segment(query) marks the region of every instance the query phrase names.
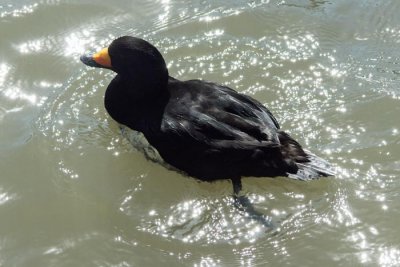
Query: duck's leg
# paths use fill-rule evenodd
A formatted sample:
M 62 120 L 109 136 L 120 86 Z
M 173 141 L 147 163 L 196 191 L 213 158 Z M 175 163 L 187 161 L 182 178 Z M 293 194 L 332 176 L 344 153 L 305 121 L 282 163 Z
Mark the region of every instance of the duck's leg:
M 234 178 L 230 179 L 232 180 L 234 196 L 237 197 L 242 189 L 241 177 L 240 179 L 240 177 L 238 178 Z
M 244 195 L 240 196 L 240 194 L 239 194 L 242 189 L 242 185 L 241 180 L 240 178 L 232 178 L 233 192 L 234 206 L 239 210 L 243 212 L 245 212 L 246 217 L 248 217 L 253 220 L 257 221 L 267 228 L 273 228 L 273 226 L 272 222 L 261 213 L 256 210 L 251 202 L 248 197 Z

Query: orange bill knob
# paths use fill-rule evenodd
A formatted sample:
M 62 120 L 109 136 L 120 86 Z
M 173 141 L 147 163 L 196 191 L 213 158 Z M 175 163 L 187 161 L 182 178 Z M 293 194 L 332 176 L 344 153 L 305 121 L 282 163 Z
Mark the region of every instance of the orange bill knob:
M 112 67 L 111 63 L 111 59 L 108 53 L 108 48 L 103 48 L 103 49 L 93 55 L 93 60 L 98 64 L 102 66 L 107 68 L 111 68 Z

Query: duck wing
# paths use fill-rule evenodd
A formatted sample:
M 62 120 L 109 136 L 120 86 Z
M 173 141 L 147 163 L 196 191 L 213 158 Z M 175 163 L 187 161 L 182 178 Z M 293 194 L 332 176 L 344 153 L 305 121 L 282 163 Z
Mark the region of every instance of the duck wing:
M 297 166 L 289 159 L 284 159 L 281 152 L 281 144 L 279 138 L 279 125 L 269 110 L 256 100 L 238 93 L 230 88 L 211 83 L 195 80 L 183 82 L 174 82 L 169 84 L 170 99 L 164 111 L 160 134 L 157 138 L 146 136 L 150 142 L 154 145 L 165 160 L 176 167 L 185 171 L 190 175 L 199 177 L 205 180 L 225 178 L 230 175 L 243 176 L 272 176 L 285 175 L 289 171 L 297 171 Z
M 180 83 L 172 92 L 170 101 L 165 110 L 164 125 L 163 132 L 168 131 L 172 131 L 179 134 L 190 136 L 198 141 L 215 144 L 223 141 L 227 144 L 250 145 L 279 145 L 279 139 L 277 134 L 279 127 L 278 122 L 269 110 L 259 102 L 247 96 L 241 94 L 227 87 L 197 80 L 193 80 Z

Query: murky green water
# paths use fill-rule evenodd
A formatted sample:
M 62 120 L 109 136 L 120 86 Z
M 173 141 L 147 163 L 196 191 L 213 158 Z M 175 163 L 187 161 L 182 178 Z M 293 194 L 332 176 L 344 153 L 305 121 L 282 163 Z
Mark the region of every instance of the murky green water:
M 309 0 L 203 1 L 160 0 L 156 1 L 18 0 L 0 2 L 0 266 L 400 266 L 399 202 L 400 182 L 400 1 L 361 0 L 313 1 Z M 104 90 L 114 74 L 106 70 L 90 69 L 79 62 L 79 54 L 105 46 L 119 35 L 134 35 L 147 39 L 157 46 L 166 58 L 172 76 L 181 79 L 200 78 L 219 82 L 251 95 L 270 107 L 284 129 L 312 151 L 330 160 L 338 169 L 338 177 L 310 182 L 299 182 L 286 179 L 246 179 L 242 185 L 255 206 L 276 226 L 269 230 L 239 213 L 232 205 L 230 182 L 203 183 L 183 176 L 147 160 L 122 136 L 118 126 L 106 113 L 103 104 Z

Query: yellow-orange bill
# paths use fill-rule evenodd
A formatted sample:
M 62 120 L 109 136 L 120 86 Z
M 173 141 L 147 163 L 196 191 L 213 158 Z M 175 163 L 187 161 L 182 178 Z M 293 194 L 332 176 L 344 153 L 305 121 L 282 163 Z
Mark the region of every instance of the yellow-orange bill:
M 101 50 L 93 55 L 93 60 L 98 64 L 104 67 L 110 68 L 112 67 L 111 63 L 111 59 L 108 53 L 108 48 L 105 48 Z

